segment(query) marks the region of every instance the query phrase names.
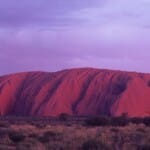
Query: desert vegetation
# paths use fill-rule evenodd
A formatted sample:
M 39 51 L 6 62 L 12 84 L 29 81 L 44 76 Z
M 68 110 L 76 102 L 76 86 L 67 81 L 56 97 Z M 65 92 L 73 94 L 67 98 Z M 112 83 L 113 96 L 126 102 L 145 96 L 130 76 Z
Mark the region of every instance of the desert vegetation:
M 73 117 L 63 113 L 59 116 L 55 118 L 53 117 L 47 117 L 43 118 L 37 117 L 0 117 L 0 150 L 71 150 L 131 150 L 150 150 L 150 118 L 129 118 L 125 115 L 118 117 L 95 116 L 93 117 Z

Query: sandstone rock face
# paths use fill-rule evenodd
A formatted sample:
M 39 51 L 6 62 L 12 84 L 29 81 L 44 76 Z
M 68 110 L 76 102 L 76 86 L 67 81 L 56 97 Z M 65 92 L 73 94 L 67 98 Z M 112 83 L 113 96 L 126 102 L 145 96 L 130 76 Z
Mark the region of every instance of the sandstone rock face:
M 105 70 L 96 69 L 88 68 L 83 68 L 81 69 L 73 69 L 65 70 L 57 72 L 50 73 L 42 72 L 33 72 L 21 73 L 3 76 L 0 77 L 0 115 L 15 115 L 28 116 L 32 115 L 39 116 L 55 116 L 61 113 L 67 113 L 73 115 L 106 115 L 117 116 L 127 112 L 130 117 L 136 116 L 141 117 L 146 116 L 150 116 L 150 74 L 145 74 L 132 72 L 128 72 Z

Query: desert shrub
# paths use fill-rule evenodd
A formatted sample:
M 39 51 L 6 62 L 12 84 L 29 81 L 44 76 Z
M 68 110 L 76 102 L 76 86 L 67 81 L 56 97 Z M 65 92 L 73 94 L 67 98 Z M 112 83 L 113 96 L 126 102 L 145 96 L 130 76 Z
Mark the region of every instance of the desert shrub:
M 36 126 L 36 127 L 41 129 L 46 127 L 47 124 L 45 123 L 37 123 L 33 125 Z
M 38 137 L 38 140 L 43 143 L 46 143 L 50 141 L 51 140 L 58 140 L 61 138 L 58 138 L 62 136 L 60 135 L 62 134 L 58 133 L 52 131 L 48 131 L 46 132 L 41 136 Z
M 83 143 L 81 147 L 82 150 L 107 150 L 108 149 L 107 145 L 106 145 L 100 141 L 98 141 L 95 139 L 88 139 L 84 142 Z
M 123 119 L 119 117 L 116 117 L 112 119 L 111 124 L 113 126 L 123 126 L 127 125 L 126 121 Z
M 86 141 L 82 144 L 82 149 L 85 150 L 90 150 L 94 149 L 97 150 L 99 146 L 99 143 L 93 139 L 90 139 Z
M 22 142 L 25 138 L 25 137 L 24 133 L 20 132 L 11 131 L 10 133 L 9 131 L 9 137 L 13 142 L 17 143 Z
M 0 121 L 0 127 L 9 127 L 9 123 L 5 121 L 6 122 Z
M 115 133 L 119 132 L 119 129 L 115 128 L 111 128 L 110 130 L 111 132 L 115 132 Z
M 143 120 L 143 122 L 146 126 L 150 126 L 150 117 L 145 117 Z
M 130 118 L 130 122 L 135 124 L 139 124 L 143 123 L 143 119 L 142 118 L 134 117 L 135 118 Z
M 20 143 L 22 144 L 17 144 L 16 146 L 16 150 L 30 150 L 31 149 L 30 144 L 24 144 Z
M 8 130 L 2 129 L 0 129 L 0 140 L 4 138 L 8 133 Z
M 46 149 L 43 150 L 71 150 L 72 148 L 73 147 L 70 148 L 67 143 L 57 142 L 50 142 L 46 144 Z M 73 150 L 74 150 L 74 149 L 73 148 Z
M 134 134 L 130 134 L 129 138 L 131 142 L 132 141 L 133 143 L 137 143 L 140 144 L 143 138 L 144 138 L 144 134 L 140 132 L 134 132 Z
M 14 150 L 46 150 L 45 145 L 44 145 L 41 143 L 37 141 L 32 140 L 32 142 L 28 142 L 20 143 L 16 145 L 16 149 Z
M 37 138 L 38 135 L 36 133 L 32 133 L 28 135 L 28 137 L 33 138 Z
M 112 149 L 120 149 L 123 145 L 125 143 L 124 138 L 125 138 L 123 133 L 119 132 L 118 133 L 112 134 L 110 141 L 112 141 L 114 147 L 115 145 L 115 148 Z
M 115 126 L 125 126 L 129 123 L 129 119 L 127 118 L 127 114 L 123 113 L 122 115 L 117 117 L 114 117 L 110 118 L 112 117 L 102 116 L 88 118 L 85 122 L 86 122 L 86 125 L 95 126 L 106 126 L 110 125 Z
M 59 119 L 62 121 L 67 121 L 69 116 L 70 115 L 66 113 L 62 113 L 59 115 Z
M 139 145 L 137 149 L 140 150 L 150 150 L 150 144 L 142 144 L 144 145 Z
M 99 116 L 101 117 L 92 117 L 86 120 L 86 125 L 95 126 L 105 126 L 110 124 L 110 119 L 108 117 L 104 116 Z
M 135 117 L 134 118 L 130 118 L 130 120 L 129 120 L 131 123 L 140 124 L 142 123 L 146 125 L 146 126 L 150 126 L 150 117 L 141 118 Z
M 113 117 L 111 119 L 111 125 L 114 126 L 125 126 L 129 123 L 128 114 L 126 113 L 122 113 L 122 115 L 121 116 Z
M 137 128 L 136 131 L 140 132 L 145 133 L 145 129 L 143 128 Z

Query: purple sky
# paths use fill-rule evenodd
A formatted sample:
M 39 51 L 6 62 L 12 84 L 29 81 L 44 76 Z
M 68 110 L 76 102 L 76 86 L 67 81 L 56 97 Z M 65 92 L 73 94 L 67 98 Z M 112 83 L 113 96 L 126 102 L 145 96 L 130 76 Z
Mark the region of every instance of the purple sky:
M 149 61 L 150 63 L 150 0 L 0 0 L 0 75 L 14 72 L 38 70 L 49 71 L 54 71 L 66 68 L 81 67 L 90 67 L 114 69 L 126 70 L 131 71 L 150 72 Z

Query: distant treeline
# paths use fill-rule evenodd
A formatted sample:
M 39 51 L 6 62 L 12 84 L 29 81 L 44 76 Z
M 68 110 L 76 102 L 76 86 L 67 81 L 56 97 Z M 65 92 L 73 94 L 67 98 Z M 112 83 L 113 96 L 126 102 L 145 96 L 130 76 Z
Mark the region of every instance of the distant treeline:
M 145 124 L 146 126 L 150 126 L 150 117 L 146 117 L 142 118 L 136 117 L 129 118 L 126 114 L 121 114 L 123 115 L 115 117 L 101 116 L 91 117 L 87 119 L 85 120 L 87 121 L 85 121 L 87 125 L 94 126 L 125 126 L 129 124 L 129 123 L 138 124 Z
M 120 116 L 115 117 L 105 116 L 99 115 L 101 116 L 72 116 L 65 113 L 61 113 L 61 114 L 55 117 L 50 116 L 48 117 L 27 116 L 0 116 L 0 126 L 1 126 L 3 121 L 3 123 L 12 124 L 25 124 L 23 123 L 36 124 L 42 126 L 49 124 L 70 124 L 81 124 L 87 126 L 125 126 L 129 124 L 129 123 L 138 124 L 143 124 L 147 126 L 150 126 L 150 117 L 146 117 L 142 118 L 137 117 L 129 118 L 127 114 L 123 114 Z
M 128 117 L 128 114 L 124 113 L 120 116 L 115 117 L 105 116 L 81 116 L 79 117 L 78 115 L 78 118 L 83 119 L 85 121 L 85 125 L 92 126 L 125 126 L 129 124 L 129 123 L 138 124 L 145 124 L 146 126 L 150 126 L 150 117 L 138 118 L 140 117 L 131 117 L 133 118 Z M 59 115 L 59 119 L 62 120 L 67 121 L 72 116 L 70 116 L 67 114 L 63 113 Z M 75 115 L 73 118 L 75 117 L 76 119 Z

